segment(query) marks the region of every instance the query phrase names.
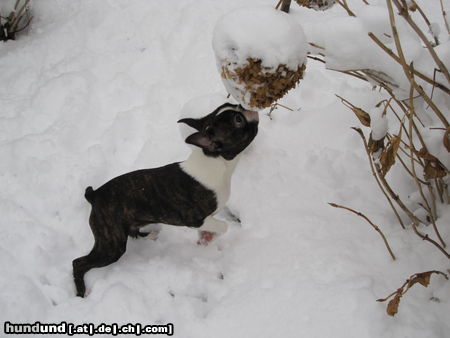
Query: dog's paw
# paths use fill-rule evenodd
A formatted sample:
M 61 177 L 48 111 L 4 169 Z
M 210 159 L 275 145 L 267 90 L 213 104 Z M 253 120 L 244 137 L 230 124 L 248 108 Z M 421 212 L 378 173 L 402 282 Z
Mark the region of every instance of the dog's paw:
M 197 241 L 197 245 L 201 245 L 206 246 L 216 237 L 216 234 L 212 232 L 206 231 L 200 231 L 199 234 L 199 240 Z

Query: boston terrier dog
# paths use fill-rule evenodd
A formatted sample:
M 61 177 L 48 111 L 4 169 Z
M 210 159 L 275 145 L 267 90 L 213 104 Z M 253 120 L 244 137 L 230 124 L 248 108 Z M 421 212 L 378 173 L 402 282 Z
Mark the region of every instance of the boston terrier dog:
M 258 113 L 246 110 L 239 105 L 227 103 L 222 105 L 205 117 L 198 119 L 187 118 L 177 121 L 188 125 L 197 131 L 186 138 L 185 142 L 196 146 L 189 158 L 185 162 L 174 163 L 158 168 L 138 170 L 114 178 L 96 190 L 91 187 L 86 188 L 85 197 L 92 206 L 89 222 L 95 241 L 93 248 L 88 255 L 73 260 L 73 274 L 77 292 L 77 296 L 84 297 L 85 293 L 84 274 L 91 269 L 106 266 L 116 261 L 124 254 L 128 237 L 146 237 L 150 232 L 141 232 L 140 228 L 150 224 L 168 224 L 178 226 L 185 226 L 198 229 L 200 236 L 199 244 L 205 245 L 217 235 L 222 234 L 227 230 L 227 224 L 212 217 L 223 208 L 229 197 L 231 177 L 241 152 L 252 142 L 258 132 Z

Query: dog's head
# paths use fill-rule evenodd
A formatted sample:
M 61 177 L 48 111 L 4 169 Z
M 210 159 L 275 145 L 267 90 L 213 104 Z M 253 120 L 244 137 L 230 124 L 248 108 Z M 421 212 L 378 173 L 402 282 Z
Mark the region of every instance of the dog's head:
M 222 156 L 225 160 L 231 160 L 244 150 L 251 142 L 257 134 L 259 121 L 257 112 L 245 110 L 242 106 L 228 103 L 225 103 L 208 115 L 200 119 L 186 118 L 179 120 L 178 122 L 185 123 L 198 131 L 186 138 L 185 142 L 199 147 L 203 149 L 203 153 L 207 156 L 214 157 Z

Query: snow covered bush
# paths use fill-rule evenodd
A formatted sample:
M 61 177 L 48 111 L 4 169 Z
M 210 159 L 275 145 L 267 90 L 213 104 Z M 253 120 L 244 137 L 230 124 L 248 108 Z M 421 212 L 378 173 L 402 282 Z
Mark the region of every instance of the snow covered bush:
M 311 58 L 323 62 L 328 68 L 368 82 L 373 86 L 373 96 L 377 98 L 372 106 L 364 108 L 338 96 L 346 106 L 352 110 L 367 133 L 360 128 L 353 128 L 358 134 L 367 153 L 371 172 L 403 229 L 411 229 L 417 236 L 433 245 L 450 260 L 450 254 L 446 248 L 450 238 L 443 237 L 437 225 L 438 218 L 450 204 L 448 188 L 450 181 L 450 127 L 448 118 L 450 114 L 450 34 L 442 1 L 440 12 L 436 4 L 426 7 L 431 12 L 422 9 L 416 1 L 388 0 L 359 3 L 353 9 L 344 1 L 338 1 L 350 17 L 340 19 L 339 25 L 333 26 L 329 38 L 311 44 L 321 56 Z M 388 314 L 395 315 L 402 292 L 389 303 Z M 346 40 L 336 41 L 333 37 L 346 35 Z M 407 189 L 397 182 L 408 182 Z
M 246 108 L 256 110 L 271 106 L 277 100 L 284 96 L 290 89 L 294 88 L 303 77 L 306 61 L 306 39 L 301 26 L 288 14 L 270 7 L 240 8 L 224 16 L 217 24 L 214 31 L 213 44 L 218 68 L 227 91 Z
M 26 0 L 22 2 L 22 0 L 16 0 L 14 7 L 10 14 L 6 16 L 2 16 L 2 10 L 0 7 L 0 41 L 15 40 L 16 34 L 26 29 L 29 25 L 32 19 L 29 13 L 29 6 L 30 0 Z

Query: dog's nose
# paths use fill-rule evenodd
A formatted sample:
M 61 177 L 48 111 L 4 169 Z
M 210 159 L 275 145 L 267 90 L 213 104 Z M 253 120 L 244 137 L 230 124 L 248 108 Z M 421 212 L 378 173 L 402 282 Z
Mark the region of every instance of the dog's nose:
M 242 112 L 246 118 L 248 122 L 255 121 L 259 121 L 259 116 L 257 111 L 246 110 L 242 110 L 244 111 Z

